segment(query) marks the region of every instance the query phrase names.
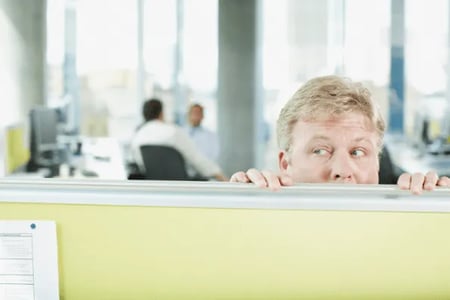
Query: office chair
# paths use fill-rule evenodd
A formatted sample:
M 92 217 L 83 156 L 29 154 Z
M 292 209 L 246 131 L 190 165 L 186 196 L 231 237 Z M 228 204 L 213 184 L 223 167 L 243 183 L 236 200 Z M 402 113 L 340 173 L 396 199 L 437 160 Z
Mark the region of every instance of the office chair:
M 395 167 L 391 160 L 389 152 L 386 146 L 383 146 L 379 162 L 380 162 L 379 177 L 379 183 L 382 184 L 395 184 L 397 183 L 398 175 Z
M 145 170 L 143 173 L 145 179 L 154 180 L 193 180 L 188 175 L 186 169 L 185 161 L 182 155 L 173 147 L 157 145 L 142 145 L 140 148 Z

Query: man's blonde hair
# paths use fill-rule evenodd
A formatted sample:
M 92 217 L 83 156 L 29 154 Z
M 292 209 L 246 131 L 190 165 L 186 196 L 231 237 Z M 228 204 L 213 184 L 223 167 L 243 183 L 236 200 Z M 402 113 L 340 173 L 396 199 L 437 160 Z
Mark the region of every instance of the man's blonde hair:
M 330 76 L 317 77 L 310 80 L 300 87 L 286 104 L 281 111 L 277 123 L 277 129 L 278 145 L 280 149 L 290 152 L 292 143 L 292 132 L 295 125 L 298 121 L 304 121 L 315 120 L 326 117 L 338 116 L 345 113 L 355 112 L 360 113 L 368 118 L 376 130 L 379 138 L 378 145 L 380 151 L 383 137 L 384 136 L 385 124 L 378 107 L 373 101 L 369 90 L 360 83 L 354 82 L 347 78 L 332 75 Z

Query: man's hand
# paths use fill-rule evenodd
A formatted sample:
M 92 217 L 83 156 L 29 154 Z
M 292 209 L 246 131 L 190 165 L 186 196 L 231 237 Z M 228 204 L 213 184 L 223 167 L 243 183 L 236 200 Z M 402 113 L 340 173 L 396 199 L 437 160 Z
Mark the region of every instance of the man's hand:
M 450 180 L 447 176 L 439 177 L 436 172 L 431 171 L 425 174 L 420 173 L 416 173 L 412 175 L 407 173 L 403 173 L 398 179 L 397 184 L 400 188 L 406 190 L 410 190 L 413 194 L 417 194 L 417 195 L 421 194 L 423 190 L 428 190 L 428 191 L 432 190 L 437 186 L 450 187 Z
M 245 172 L 242 171 L 234 173 L 231 177 L 230 182 L 253 183 L 258 186 L 263 188 L 267 187 L 272 190 L 279 190 L 283 186 L 289 186 L 294 184 L 292 178 L 286 175 L 279 175 L 270 171 L 262 171 L 252 168 Z M 450 187 L 450 177 L 444 176 L 439 178 L 436 172 L 430 171 L 425 175 L 421 173 L 416 173 L 412 175 L 404 172 L 398 179 L 397 184 L 401 190 L 409 190 L 414 194 L 421 194 L 423 190 L 434 190 L 436 186 L 446 187 Z
M 234 173 L 231 177 L 230 182 L 253 183 L 260 187 L 267 187 L 272 190 L 279 190 L 281 186 L 288 186 L 293 184 L 292 178 L 286 175 L 279 175 L 272 172 L 264 170 L 262 171 L 252 168 L 245 172 L 242 171 Z

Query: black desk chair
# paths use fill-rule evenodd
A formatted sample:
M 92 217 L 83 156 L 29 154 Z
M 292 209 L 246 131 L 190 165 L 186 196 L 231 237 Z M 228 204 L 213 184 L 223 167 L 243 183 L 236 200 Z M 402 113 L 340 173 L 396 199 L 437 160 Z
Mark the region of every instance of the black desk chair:
M 145 179 L 154 180 L 190 180 L 186 170 L 185 160 L 181 154 L 173 147 L 157 145 L 142 145 L 140 148 L 145 169 L 144 173 Z
M 398 178 L 400 174 L 396 174 L 399 172 L 396 172 L 396 168 L 392 162 L 389 152 L 386 146 L 383 146 L 383 147 L 380 158 L 379 183 L 382 184 L 396 184 Z
M 177 180 L 200 181 L 206 181 L 210 179 L 200 176 L 190 177 L 187 173 L 185 161 L 182 155 L 174 148 L 169 146 L 155 145 L 144 145 L 140 147 L 140 149 L 145 170 L 140 170 L 136 163 L 127 163 L 128 175 L 128 180 Z

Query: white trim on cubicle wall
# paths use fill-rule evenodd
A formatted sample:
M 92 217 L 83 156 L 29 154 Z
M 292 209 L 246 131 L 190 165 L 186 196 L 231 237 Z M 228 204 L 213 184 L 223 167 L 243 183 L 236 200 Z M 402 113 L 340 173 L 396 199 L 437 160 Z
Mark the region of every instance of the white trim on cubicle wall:
M 0 183 L 0 202 L 53 203 L 105 205 L 119 205 L 171 207 L 236 208 L 259 209 L 290 209 L 313 210 L 382 211 L 437 212 L 450 212 L 450 190 L 445 188 L 439 188 L 431 192 L 424 192 L 422 196 L 413 195 L 408 191 L 399 190 L 395 185 L 357 185 L 315 184 L 304 184 L 283 188 L 279 191 L 275 192 L 266 189 L 262 189 L 250 184 L 207 182 L 119 181 L 85 181 L 46 179 L 39 180 L 3 179 Z

